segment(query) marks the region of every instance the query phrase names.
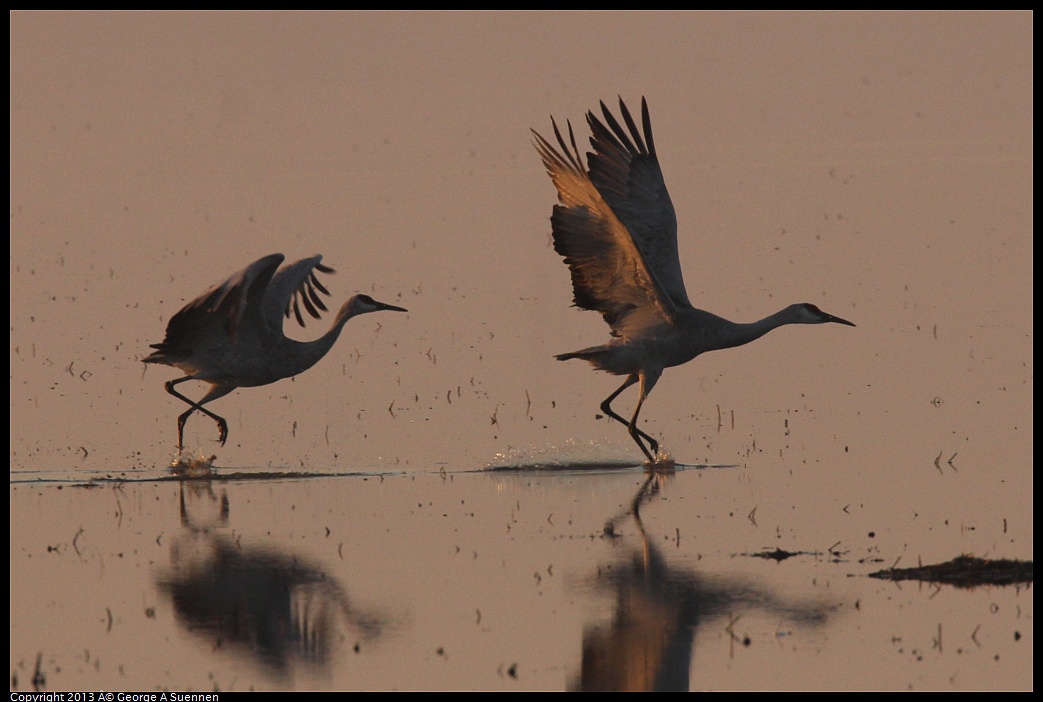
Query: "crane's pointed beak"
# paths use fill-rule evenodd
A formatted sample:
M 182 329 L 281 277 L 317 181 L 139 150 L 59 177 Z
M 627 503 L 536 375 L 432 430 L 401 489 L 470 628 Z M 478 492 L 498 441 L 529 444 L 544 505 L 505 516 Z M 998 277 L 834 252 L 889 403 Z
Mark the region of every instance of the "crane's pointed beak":
M 373 301 L 378 308 L 378 310 L 399 311 L 404 312 L 408 312 L 408 310 L 404 308 L 377 301 Z
M 853 323 L 849 321 L 842 318 L 824 313 L 827 318 L 826 322 L 832 322 L 850 326 L 854 327 L 858 326 Z

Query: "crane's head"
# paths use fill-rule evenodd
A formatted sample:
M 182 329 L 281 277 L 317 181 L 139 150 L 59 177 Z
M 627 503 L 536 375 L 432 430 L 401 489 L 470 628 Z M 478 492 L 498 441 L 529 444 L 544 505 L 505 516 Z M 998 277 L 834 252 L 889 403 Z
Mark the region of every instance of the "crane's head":
M 400 307 L 380 302 L 375 300 L 369 296 L 364 294 L 358 294 L 351 297 L 344 305 L 341 309 L 340 315 L 346 320 L 358 315 L 384 310 L 407 312 L 405 308 Z
M 809 303 L 799 303 L 789 307 L 787 311 L 791 313 L 793 319 L 793 323 L 811 324 L 832 323 L 837 323 L 852 326 L 857 326 L 851 322 L 824 312 L 814 305 Z

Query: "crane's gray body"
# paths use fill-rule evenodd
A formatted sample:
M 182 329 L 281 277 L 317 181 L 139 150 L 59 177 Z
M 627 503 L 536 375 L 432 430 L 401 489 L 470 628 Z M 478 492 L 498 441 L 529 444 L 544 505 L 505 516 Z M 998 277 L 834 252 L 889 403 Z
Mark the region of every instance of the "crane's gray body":
M 406 311 L 400 307 L 378 302 L 366 295 L 353 295 L 339 310 L 329 331 L 317 340 L 302 342 L 284 336 L 283 320 L 293 312 L 300 325 L 305 326 L 300 306 L 317 320 L 327 309 L 318 293 L 330 294 L 317 279 L 316 272 L 332 274 L 333 270 L 321 264 L 322 256 L 316 255 L 279 268 L 285 257 L 281 254 L 272 254 L 258 260 L 187 304 L 170 319 L 163 342 L 151 346 L 156 350 L 142 361 L 173 366 L 187 374 L 165 384 L 167 391 L 192 406 L 178 420 L 178 447 L 182 448 L 184 423 L 193 411 L 201 411 L 217 421 L 222 445 L 227 437 L 227 426 L 224 420 L 202 406 L 238 388 L 266 385 L 308 370 L 329 352 L 348 320 L 357 315 L 382 310 Z M 197 403 L 174 391 L 174 386 L 189 379 L 210 383 L 211 388 Z
M 827 314 L 808 303 L 792 305 L 755 323 L 739 324 L 693 307 L 688 298 L 679 261 L 676 217 L 656 155 L 647 105 L 643 98 L 641 129 L 620 99 L 620 108 L 626 130 L 601 102 L 603 121 L 591 111 L 587 113 L 593 151 L 588 153 L 585 167 L 569 123 L 569 143 L 552 120 L 558 148 L 534 131 L 536 147 L 557 190 L 560 204 L 554 206 L 551 221 L 554 246 L 571 271 L 575 306 L 601 313 L 611 329 L 612 339 L 606 344 L 555 356 L 560 360 L 584 359 L 600 370 L 628 378 L 600 407 L 610 417 L 627 425 L 629 433 L 652 463 L 659 443 L 635 426 L 643 402 L 665 368 L 684 364 L 703 353 L 743 345 L 782 325 L 834 322 L 854 326 L 851 322 Z M 629 423 L 611 409 L 611 400 L 636 381 L 641 384 L 637 405 Z

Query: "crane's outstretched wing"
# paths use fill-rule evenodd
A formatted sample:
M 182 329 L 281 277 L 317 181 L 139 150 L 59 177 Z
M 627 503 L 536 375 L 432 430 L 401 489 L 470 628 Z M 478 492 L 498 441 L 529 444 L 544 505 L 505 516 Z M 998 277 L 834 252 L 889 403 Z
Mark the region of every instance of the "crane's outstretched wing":
M 260 259 L 211 288 L 186 305 L 170 319 L 163 343 L 150 345 L 159 351 L 152 356 L 175 356 L 200 352 L 227 343 L 227 339 L 238 340 L 242 334 L 254 334 L 260 321 L 260 307 L 266 289 L 276 270 L 284 259 L 283 254 L 273 254 Z
M 601 193 L 583 163 L 569 122 L 570 144 L 566 143 L 556 123 L 552 121 L 560 151 L 533 129 L 535 145 L 558 192 L 561 204 L 554 207 L 551 219 L 555 250 L 563 257 L 571 272 L 575 306 L 601 313 L 615 336 L 626 336 L 626 333 L 676 319 L 677 305 L 663 289 L 624 221 Z M 601 168 L 603 175 L 613 172 L 604 164 Z M 620 171 L 616 178 L 627 181 Z
M 630 135 L 614 117 L 604 102 L 600 103 L 605 124 L 592 111 L 587 113 L 587 121 L 592 131 L 591 144 L 595 151 L 587 154 L 590 180 L 627 229 L 657 282 L 677 306 L 690 307 L 679 262 L 676 214 L 666 187 L 655 149 L 647 103 L 642 97 L 642 130 L 638 128 L 623 100 L 619 100 L 620 110 Z
M 301 311 L 301 305 L 311 317 L 318 319 L 328 310 L 319 293 L 329 296 L 330 292 L 320 282 L 316 273 L 333 274 L 336 270 L 321 264 L 322 256 L 316 255 L 285 266 L 276 273 L 269 284 L 264 298 L 263 315 L 268 328 L 274 332 L 282 330 L 283 317 L 288 319 L 292 313 L 302 328 L 306 323 Z

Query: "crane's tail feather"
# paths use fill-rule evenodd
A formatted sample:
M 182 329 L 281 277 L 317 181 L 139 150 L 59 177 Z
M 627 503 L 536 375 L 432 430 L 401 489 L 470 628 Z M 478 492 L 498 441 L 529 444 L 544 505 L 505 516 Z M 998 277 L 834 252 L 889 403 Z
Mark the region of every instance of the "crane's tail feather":
M 587 349 L 555 355 L 555 358 L 560 361 L 564 361 L 577 358 L 590 362 L 594 362 L 605 353 L 604 347 L 593 347 Z
M 615 374 L 624 374 L 630 372 L 624 369 L 612 367 L 613 357 L 610 346 L 598 346 L 567 353 L 554 355 L 558 361 L 565 361 L 577 358 L 591 363 L 596 369 L 606 371 Z

